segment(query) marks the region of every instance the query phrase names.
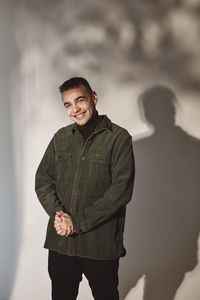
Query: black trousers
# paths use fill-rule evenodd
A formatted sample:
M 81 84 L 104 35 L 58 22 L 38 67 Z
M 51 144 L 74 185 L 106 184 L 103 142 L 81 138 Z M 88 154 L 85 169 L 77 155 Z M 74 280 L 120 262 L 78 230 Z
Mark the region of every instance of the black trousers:
M 95 300 L 119 300 L 118 283 L 118 277 L 119 259 L 111 260 L 96 260 L 61 254 L 51 250 L 49 250 L 48 265 L 48 269 L 49 275 L 51 279 L 52 285 L 52 300 L 75 300 L 78 294 L 79 284 L 82 279 L 82 274 L 84 274 L 88 280 L 90 286 L 92 291 L 93 296 Z

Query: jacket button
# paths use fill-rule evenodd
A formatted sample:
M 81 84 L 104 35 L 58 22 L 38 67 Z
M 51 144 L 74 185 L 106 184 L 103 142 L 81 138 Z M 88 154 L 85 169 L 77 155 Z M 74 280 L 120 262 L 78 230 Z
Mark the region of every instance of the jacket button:
M 82 160 L 85 160 L 85 157 L 82 157 Z

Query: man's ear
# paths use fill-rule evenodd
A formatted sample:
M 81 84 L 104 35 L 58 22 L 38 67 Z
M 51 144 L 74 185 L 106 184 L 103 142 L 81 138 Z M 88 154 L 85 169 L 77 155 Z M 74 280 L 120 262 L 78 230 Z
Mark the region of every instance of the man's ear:
M 95 105 L 96 105 L 98 101 L 98 97 L 95 91 L 93 91 L 93 98 Z

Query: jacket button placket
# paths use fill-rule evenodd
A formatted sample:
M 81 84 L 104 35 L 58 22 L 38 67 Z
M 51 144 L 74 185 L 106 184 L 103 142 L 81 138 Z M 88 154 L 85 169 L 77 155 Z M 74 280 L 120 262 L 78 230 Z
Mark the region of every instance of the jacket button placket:
M 76 206 L 78 198 L 78 191 L 79 181 L 81 177 L 83 166 L 84 166 L 85 158 L 84 154 L 86 149 L 87 144 L 85 144 L 83 148 L 82 153 L 80 156 L 78 163 L 78 165 L 76 169 L 74 179 L 72 191 L 71 206 L 71 213 L 74 214 L 76 213 Z

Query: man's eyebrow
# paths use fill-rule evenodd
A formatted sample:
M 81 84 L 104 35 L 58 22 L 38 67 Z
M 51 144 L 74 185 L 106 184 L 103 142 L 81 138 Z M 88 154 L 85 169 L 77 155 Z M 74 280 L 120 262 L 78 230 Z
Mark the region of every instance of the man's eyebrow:
M 76 97 L 73 101 L 76 101 L 80 99 L 81 98 L 88 98 L 85 96 L 80 96 Z M 68 104 L 72 103 L 67 101 L 65 102 L 64 103 L 64 107 L 67 103 Z
M 78 97 L 74 99 L 76 101 L 81 98 L 88 98 L 85 96 L 78 96 Z

